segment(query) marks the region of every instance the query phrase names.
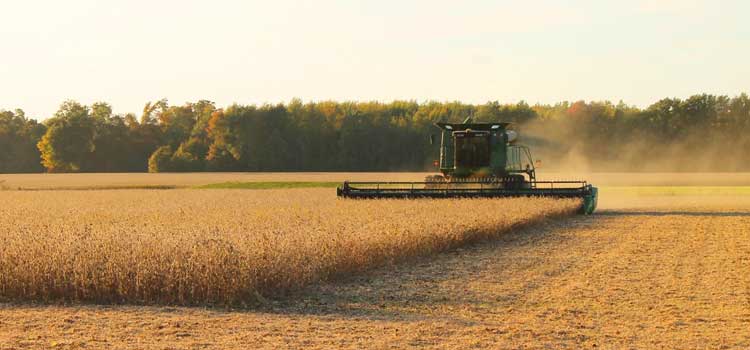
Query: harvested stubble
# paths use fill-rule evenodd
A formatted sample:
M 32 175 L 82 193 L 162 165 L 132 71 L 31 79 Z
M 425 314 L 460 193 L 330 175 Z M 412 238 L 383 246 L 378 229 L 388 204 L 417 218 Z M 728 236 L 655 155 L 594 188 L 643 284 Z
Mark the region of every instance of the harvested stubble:
M 548 199 L 402 200 L 357 201 L 336 199 L 330 189 L 252 190 L 103 191 L 13 192 L 4 193 L 0 221 L 0 299 L 19 300 L 191 305 L 253 303 L 263 296 L 276 296 L 318 280 L 349 274 L 410 257 L 429 254 L 501 234 L 518 226 L 549 217 L 573 213 L 577 201 Z

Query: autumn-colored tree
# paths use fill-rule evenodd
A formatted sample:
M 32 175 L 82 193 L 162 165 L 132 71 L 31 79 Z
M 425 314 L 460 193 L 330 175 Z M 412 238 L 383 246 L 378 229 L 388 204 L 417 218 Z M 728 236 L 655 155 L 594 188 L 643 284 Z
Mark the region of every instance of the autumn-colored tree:
M 159 147 L 149 158 L 148 161 L 148 170 L 153 173 L 160 172 L 167 172 L 173 170 L 172 165 L 172 157 L 173 153 L 170 146 L 167 145 Z

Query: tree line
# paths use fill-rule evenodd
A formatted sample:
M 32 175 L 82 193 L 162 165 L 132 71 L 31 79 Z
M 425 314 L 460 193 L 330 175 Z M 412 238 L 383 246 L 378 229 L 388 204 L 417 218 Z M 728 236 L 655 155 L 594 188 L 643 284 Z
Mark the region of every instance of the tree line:
M 502 121 L 514 123 L 525 143 L 552 168 L 569 167 L 574 170 L 626 171 L 750 171 L 748 151 L 750 147 L 750 99 L 744 93 L 734 97 L 700 94 L 685 99 L 665 98 L 643 109 L 621 103 L 576 101 L 550 105 L 504 104 L 493 102 L 477 105 L 454 102 L 315 102 L 305 103 L 297 99 L 285 104 L 245 105 L 234 104 L 223 109 L 206 100 L 171 106 L 166 99 L 147 103 L 141 114 L 115 114 L 109 104 L 101 102 L 87 106 L 74 101 L 65 101 L 55 114 L 41 123 L 27 117 L 22 110 L 0 111 L 0 173 L 63 172 L 145 172 L 250 171 L 410 171 L 434 170 L 433 161 L 438 157 L 438 145 L 429 145 L 429 135 L 438 133 L 433 123 L 440 121 L 458 122 L 471 115 L 478 122 Z

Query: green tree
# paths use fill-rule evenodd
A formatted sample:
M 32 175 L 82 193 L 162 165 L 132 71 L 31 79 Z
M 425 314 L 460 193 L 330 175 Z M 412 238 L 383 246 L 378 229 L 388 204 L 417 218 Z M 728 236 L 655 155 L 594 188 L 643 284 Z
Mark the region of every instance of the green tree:
M 27 119 L 24 112 L 20 109 L 13 111 L 4 111 L 0 110 L 0 173 L 17 173 L 40 172 L 44 170 L 40 163 L 40 153 L 36 146 L 42 136 L 46 131 L 46 127 L 32 119 Z
M 88 165 L 95 149 L 94 139 L 95 135 L 95 126 L 93 118 L 89 114 L 89 108 L 74 101 L 65 101 L 54 116 L 46 122 L 47 130 L 45 134 L 39 142 L 38 147 L 41 153 L 42 163 L 48 172 L 67 172 L 90 171 Z

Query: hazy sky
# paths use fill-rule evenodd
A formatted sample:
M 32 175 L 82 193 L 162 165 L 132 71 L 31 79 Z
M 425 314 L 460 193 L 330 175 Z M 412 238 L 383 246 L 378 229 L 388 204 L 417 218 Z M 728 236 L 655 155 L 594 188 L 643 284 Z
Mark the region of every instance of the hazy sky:
M 42 120 L 52 115 L 62 101 L 73 98 L 86 104 L 102 100 L 111 103 L 117 113 L 140 112 L 145 102 L 166 97 L 173 105 L 205 98 L 218 104 L 280 102 L 296 97 L 308 100 L 458 100 L 480 104 L 487 101 L 549 103 L 565 100 L 610 100 L 645 106 L 664 96 L 684 97 L 701 92 L 733 95 L 750 89 L 750 1 L 635 0 L 631 1 L 574 0 L 568 1 L 236 1 L 221 0 L 203 1 L 0 0 L 0 109 L 24 108 L 28 115 Z

